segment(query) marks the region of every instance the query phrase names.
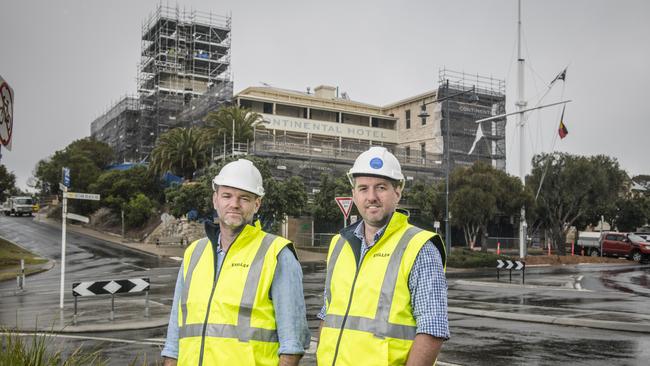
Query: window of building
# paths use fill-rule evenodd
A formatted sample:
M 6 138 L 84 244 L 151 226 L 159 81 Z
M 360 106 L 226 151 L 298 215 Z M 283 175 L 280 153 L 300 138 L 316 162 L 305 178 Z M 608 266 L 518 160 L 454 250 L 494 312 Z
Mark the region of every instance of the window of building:
M 411 125 L 411 113 L 410 109 L 407 109 L 405 112 L 406 129 L 410 129 Z
M 273 104 L 271 103 L 264 103 L 263 108 L 263 113 L 268 114 L 272 114 L 273 112 Z
M 424 162 L 426 158 L 426 143 L 422 142 L 420 145 L 421 151 L 421 157 L 423 161 Z
M 411 149 L 408 145 L 406 148 L 405 146 L 405 154 L 407 158 L 410 158 L 411 153 Z
M 379 127 L 379 120 L 376 118 L 372 117 L 371 122 L 371 127 Z

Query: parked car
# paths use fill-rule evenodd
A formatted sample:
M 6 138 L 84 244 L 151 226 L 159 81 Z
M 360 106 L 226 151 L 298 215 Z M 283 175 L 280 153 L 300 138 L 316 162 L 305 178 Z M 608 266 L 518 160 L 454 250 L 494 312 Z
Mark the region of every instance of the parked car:
M 584 251 L 585 255 L 598 256 L 602 255 L 606 256 L 623 257 L 640 262 L 650 260 L 650 243 L 645 238 L 633 233 L 609 232 L 603 232 L 602 235 L 598 232 L 580 232 L 578 240 L 578 251 Z

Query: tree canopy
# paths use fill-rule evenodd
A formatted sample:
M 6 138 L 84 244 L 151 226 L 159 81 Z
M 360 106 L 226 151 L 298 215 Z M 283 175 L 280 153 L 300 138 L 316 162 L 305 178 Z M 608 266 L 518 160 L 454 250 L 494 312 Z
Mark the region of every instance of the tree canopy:
M 49 158 L 41 160 L 37 163 L 34 173 L 35 178 L 39 181 L 34 186 L 41 187 L 41 194 L 55 194 L 59 192 L 58 184 L 62 181 L 62 168 L 67 166 L 70 170 L 71 184 L 70 190 L 74 190 L 80 192 L 86 192 L 90 184 L 93 183 L 103 170 L 113 159 L 113 151 L 107 144 L 98 141 L 91 137 L 87 137 L 73 142 L 63 149 L 57 151 Z
M 168 171 L 178 176 L 181 176 L 188 180 L 192 179 L 195 172 L 208 164 L 210 160 L 210 140 L 208 135 L 205 130 L 195 127 L 188 128 L 175 128 L 166 132 L 159 137 L 151 155 L 151 162 L 150 169 L 156 175 L 160 176 Z
M 212 140 L 218 142 L 225 138 L 229 141 L 232 141 L 233 131 L 233 122 L 235 135 L 234 133 L 235 142 L 241 143 L 245 143 L 253 139 L 254 126 L 262 120 L 261 115 L 245 108 L 241 108 L 237 106 L 223 107 L 217 111 L 209 113 L 204 120 L 208 131 Z
M 6 169 L 5 165 L 0 165 L 0 202 L 4 202 L 9 196 L 11 196 L 16 189 L 15 185 L 16 181 L 16 178 L 14 174 Z
M 626 176 L 625 172 L 621 170 L 616 159 L 602 155 L 589 157 L 579 156 L 563 153 L 538 154 L 533 158 L 531 175 L 527 177 L 527 185 L 534 191 L 537 196 L 535 204 L 536 216 L 540 221 L 539 226 L 549 231 L 559 254 L 564 254 L 566 235 L 572 224 L 582 228 L 585 224 L 597 222 L 601 214 L 610 218 L 616 213 L 616 203 L 620 195 Z
M 525 190 L 519 179 L 504 172 L 496 169 L 484 162 L 478 162 L 470 167 L 455 169 L 450 178 L 450 210 L 452 223 L 463 228 L 466 242 L 472 247 L 480 234 L 487 235 L 487 224 L 498 215 L 512 215 L 518 212 L 521 206 L 530 201 L 530 196 Z M 482 244 L 485 248 L 486 244 L 483 240 Z

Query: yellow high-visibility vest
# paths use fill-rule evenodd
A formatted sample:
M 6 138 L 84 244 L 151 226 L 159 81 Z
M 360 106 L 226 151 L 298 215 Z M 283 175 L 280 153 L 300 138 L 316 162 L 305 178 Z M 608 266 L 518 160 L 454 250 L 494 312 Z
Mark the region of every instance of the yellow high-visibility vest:
M 427 241 L 431 240 L 441 253 L 443 266 L 446 262 L 446 254 L 443 242 L 437 234 L 416 227 L 408 223 L 407 216 L 399 212 L 394 212 L 381 238 L 371 247 L 357 267 L 358 248 L 356 252 L 348 240 L 359 239 L 337 235 L 332 239 L 328 255 L 326 286 L 328 296 L 326 300 L 327 311 L 320 337 L 317 355 L 318 365 L 400 365 L 406 363 L 410 349 L 416 334 L 416 324 L 412 311 L 408 280 L 411 269 L 420 250 Z
M 180 330 L 178 365 L 278 365 L 279 361 L 278 351 L 279 347 L 274 310 L 269 294 L 277 263 L 277 256 L 284 247 L 291 244 L 287 239 L 263 232 L 259 226 L 246 225 L 227 251 L 218 278 L 215 278 L 215 262 L 213 245 L 206 237 L 191 244 L 185 252 L 183 273 L 184 283 L 178 315 L 178 322 Z

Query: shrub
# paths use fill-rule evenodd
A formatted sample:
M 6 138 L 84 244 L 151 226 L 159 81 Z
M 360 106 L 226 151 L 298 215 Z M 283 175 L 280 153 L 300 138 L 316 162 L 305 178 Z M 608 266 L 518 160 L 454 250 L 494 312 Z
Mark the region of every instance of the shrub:
M 148 197 L 141 193 L 139 193 L 128 202 L 125 206 L 125 225 L 130 228 L 141 226 L 149 220 L 154 213 L 154 204 Z
M 206 217 L 210 215 L 213 209 L 212 202 L 212 188 L 202 183 L 196 183 L 194 184 L 174 185 L 165 191 L 166 200 L 171 214 L 177 217 L 187 214 L 190 210 L 197 210 L 200 217 Z
M 457 268 L 478 268 L 480 267 L 495 268 L 497 259 L 510 259 L 510 257 L 496 254 L 489 252 L 473 251 L 466 248 L 454 249 L 448 257 L 447 266 Z

